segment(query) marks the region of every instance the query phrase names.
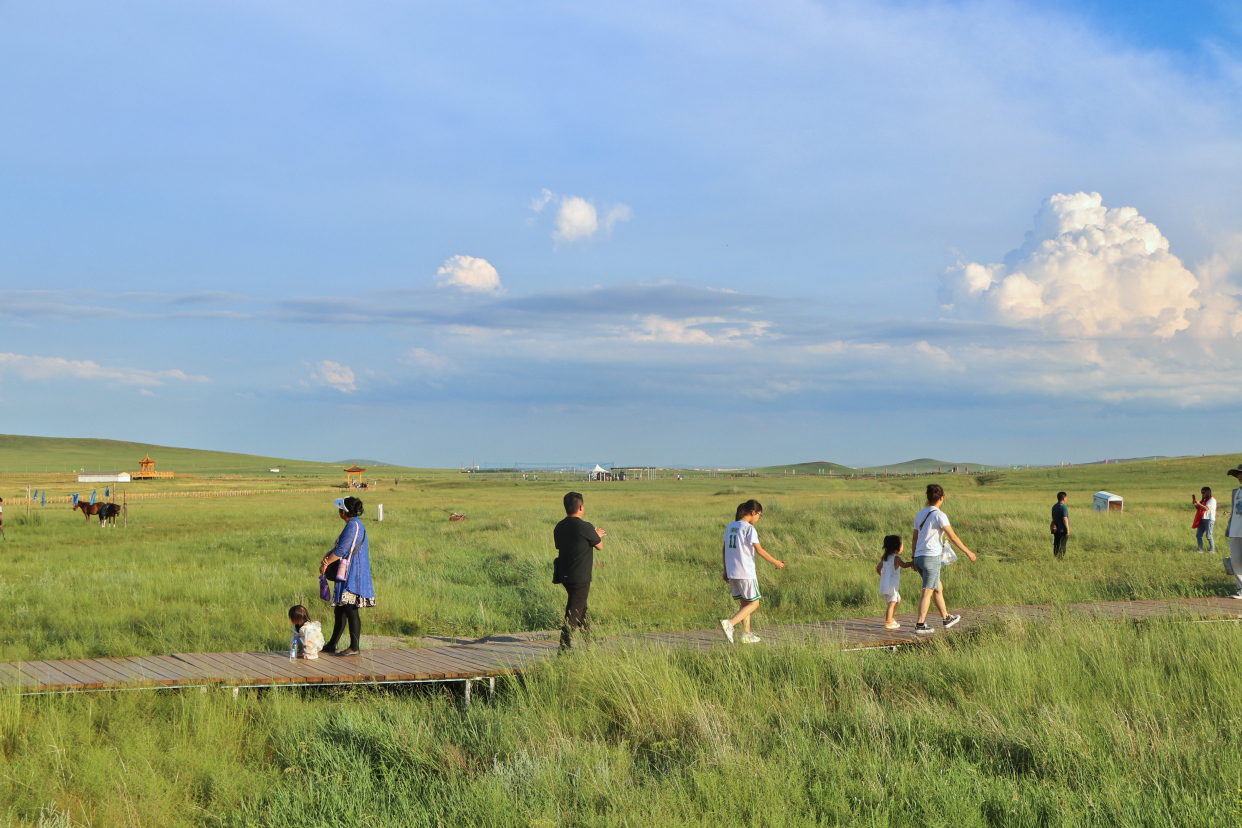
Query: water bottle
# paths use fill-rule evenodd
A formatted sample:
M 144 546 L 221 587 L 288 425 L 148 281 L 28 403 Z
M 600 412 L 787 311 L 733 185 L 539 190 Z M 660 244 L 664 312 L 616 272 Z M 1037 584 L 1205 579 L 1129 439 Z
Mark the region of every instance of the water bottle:
M 291 638 L 289 657 L 291 661 L 296 661 L 297 657 L 297 643 L 298 641 L 296 633 Z

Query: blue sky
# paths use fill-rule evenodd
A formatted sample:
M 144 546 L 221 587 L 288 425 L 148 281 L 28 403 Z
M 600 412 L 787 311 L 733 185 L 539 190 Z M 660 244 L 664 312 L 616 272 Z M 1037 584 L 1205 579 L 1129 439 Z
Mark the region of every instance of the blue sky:
M 1035 462 L 1242 450 L 1229 432 L 1239 403 L 1242 243 L 1242 18 L 1224 3 L 773 3 L 217 3 L 15 4 L 0 5 L 0 432 L 107 437 L 306 458 L 370 457 L 413 465 L 574 460 L 729 466 L 821 459 L 860 465 L 928 455 L 985 462 Z

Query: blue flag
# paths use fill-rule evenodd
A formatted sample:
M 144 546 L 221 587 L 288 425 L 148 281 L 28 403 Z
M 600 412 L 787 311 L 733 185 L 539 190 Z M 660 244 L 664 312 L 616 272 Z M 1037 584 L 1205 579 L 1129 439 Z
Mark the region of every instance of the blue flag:
M 41 506 L 45 506 L 46 504 L 46 490 L 43 490 L 42 497 Z
M 39 496 L 39 490 L 34 488 L 32 496 L 32 499 L 37 500 L 38 500 Z
M 73 495 L 73 505 L 76 507 L 79 501 L 79 494 L 75 492 Z
M 97 490 L 93 490 L 92 495 L 90 501 L 90 505 L 94 505 L 96 500 L 96 494 Z

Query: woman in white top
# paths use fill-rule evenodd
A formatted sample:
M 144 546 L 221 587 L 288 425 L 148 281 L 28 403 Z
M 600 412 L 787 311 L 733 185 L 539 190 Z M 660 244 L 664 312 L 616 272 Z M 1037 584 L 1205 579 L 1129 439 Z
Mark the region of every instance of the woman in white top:
M 959 538 L 950 525 L 948 517 L 940 509 L 945 497 L 943 488 L 937 484 L 929 484 L 926 489 L 927 506 L 916 515 L 912 540 L 914 568 L 922 575 L 923 587 L 915 630 L 915 634 L 931 634 L 934 630 L 925 623 L 933 598 L 946 629 L 953 626 L 961 620 L 961 615 L 952 615 L 948 612 L 943 593 L 943 585 L 940 574 L 946 537 L 951 541 L 974 562 L 976 557 Z
M 1226 473 L 1239 481 L 1239 487 L 1233 490 L 1230 516 L 1226 532 L 1229 542 L 1230 556 L 1236 592 L 1231 597 L 1237 599 L 1242 599 L 1242 464 L 1230 470 Z

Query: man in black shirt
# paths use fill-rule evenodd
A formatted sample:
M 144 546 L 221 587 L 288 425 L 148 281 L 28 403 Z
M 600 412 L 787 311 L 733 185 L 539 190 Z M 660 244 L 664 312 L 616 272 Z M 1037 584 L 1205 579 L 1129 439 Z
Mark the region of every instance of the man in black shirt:
M 1068 508 L 1066 504 L 1067 496 L 1066 492 L 1057 492 L 1057 502 L 1052 508 L 1052 517 L 1051 530 L 1053 534 L 1053 551 L 1055 559 L 1064 559 L 1066 552 L 1068 537 L 1070 533 Z
M 571 630 L 577 629 L 584 635 L 590 633 L 586 620 L 587 600 L 591 583 L 594 551 L 602 549 L 602 539 L 607 533 L 585 521 L 583 496 L 575 491 L 564 495 L 564 505 L 567 517 L 554 528 L 554 541 L 559 554 L 554 563 L 553 582 L 562 584 L 567 592 L 567 604 L 561 636 L 561 649 L 572 647 Z

